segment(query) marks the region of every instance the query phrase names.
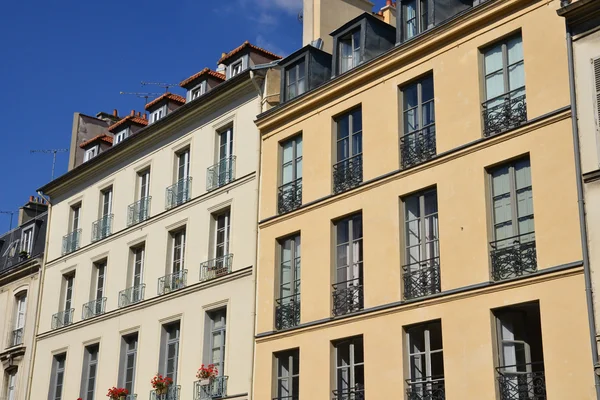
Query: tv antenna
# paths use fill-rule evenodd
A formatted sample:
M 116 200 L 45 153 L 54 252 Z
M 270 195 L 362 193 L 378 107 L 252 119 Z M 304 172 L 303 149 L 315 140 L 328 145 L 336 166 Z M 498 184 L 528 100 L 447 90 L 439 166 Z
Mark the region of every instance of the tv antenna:
M 160 93 L 138 92 L 125 92 L 121 91 L 120 94 L 123 95 L 134 95 L 139 98 L 144 98 L 145 100 L 145 104 L 149 103 L 148 102 L 148 98 L 163 95 Z
M 39 153 L 48 154 L 52 153 L 53 155 L 53 159 L 51 176 L 51 180 L 54 180 L 55 167 L 56 159 L 56 154 L 59 153 L 67 152 L 69 150 L 67 149 L 62 148 L 60 149 L 48 149 L 34 150 L 30 150 L 30 153 Z
M 180 85 L 172 83 L 156 82 L 148 82 L 142 81 L 140 82 L 142 86 L 151 85 L 159 86 L 160 87 L 165 89 L 165 92 L 168 92 L 168 89 L 171 87 L 176 87 Z
M 0 214 L 5 214 L 10 215 L 10 226 L 9 231 L 12 230 L 13 215 L 17 213 L 14 211 L 0 211 Z

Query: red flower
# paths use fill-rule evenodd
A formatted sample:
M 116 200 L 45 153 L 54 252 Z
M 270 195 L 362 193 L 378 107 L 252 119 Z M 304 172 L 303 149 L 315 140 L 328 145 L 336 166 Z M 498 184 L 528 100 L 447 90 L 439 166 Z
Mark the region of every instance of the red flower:
M 214 364 L 209 364 L 206 368 L 204 364 L 202 364 L 197 373 L 196 376 L 199 379 L 214 379 L 217 375 L 218 377 L 218 371 Z
M 108 390 L 108 392 L 106 396 L 110 398 L 112 400 L 117 400 L 121 397 L 123 396 L 127 396 L 129 393 L 127 389 L 125 388 L 119 388 L 113 387 Z

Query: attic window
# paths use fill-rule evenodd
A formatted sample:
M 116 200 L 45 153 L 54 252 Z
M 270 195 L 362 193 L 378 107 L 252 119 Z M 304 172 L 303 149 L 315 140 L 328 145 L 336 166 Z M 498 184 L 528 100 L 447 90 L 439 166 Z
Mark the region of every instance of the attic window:
M 402 28 L 403 40 L 407 40 L 426 30 L 428 27 L 428 11 L 427 0 L 404 0 L 402 3 Z
M 300 60 L 289 67 L 285 71 L 286 97 L 287 101 L 299 95 L 303 94 L 306 90 L 306 81 L 305 77 L 306 73 L 305 68 L 306 64 L 304 60 Z
M 84 162 L 88 161 L 93 158 L 97 156 L 99 153 L 99 145 L 96 145 L 86 150 L 84 156 Z
M 241 73 L 242 71 L 242 60 L 237 61 L 239 62 L 234 63 L 231 67 L 231 77 L 233 77 Z
M 356 30 L 338 39 L 339 53 L 340 61 L 339 74 L 343 73 L 355 67 L 360 63 L 360 29 L 356 29 Z
M 154 123 L 161 119 L 165 115 L 164 110 L 165 107 L 164 106 L 160 108 L 152 113 L 150 117 L 150 123 Z
M 115 145 L 121 142 L 129 136 L 129 130 L 130 129 L 126 128 L 114 136 L 114 144 L 112 145 Z
M 201 84 L 191 90 L 191 92 L 190 99 L 193 100 L 199 97 L 204 94 L 205 82 L 202 82 Z

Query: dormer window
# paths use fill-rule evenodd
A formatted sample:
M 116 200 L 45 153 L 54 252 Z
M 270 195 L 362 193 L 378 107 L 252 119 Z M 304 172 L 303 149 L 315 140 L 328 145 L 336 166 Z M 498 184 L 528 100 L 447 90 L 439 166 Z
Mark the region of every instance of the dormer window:
M 96 145 L 86 150 L 84 154 L 84 162 L 86 162 L 97 156 L 99 153 L 99 145 Z
M 154 123 L 161 119 L 165 114 L 165 107 L 161 107 L 152 113 L 150 117 L 150 123 Z
M 243 60 L 239 60 L 239 61 L 231 65 L 231 77 L 233 77 L 241 73 L 242 72 L 243 64 Z
M 118 144 L 128 137 L 129 135 L 129 129 L 127 128 L 117 133 L 114 137 L 114 145 Z
M 428 17 L 428 0 L 404 0 L 402 3 L 402 11 L 403 17 L 402 21 L 403 39 L 407 40 L 428 29 L 429 28 Z
M 361 40 L 360 29 L 358 29 L 345 36 L 338 39 L 339 46 L 340 68 L 339 73 L 343 73 L 357 66 L 360 61 L 360 42 Z
M 296 63 L 285 69 L 286 91 L 286 99 L 289 100 L 299 95 L 303 94 L 306 90 L 306 64 L 304 60 L 301 60 Z
M 195 88 L 191 90 L 191 94 L 190 96 L 191 100 L 193 100 L 203 95 L 204 94 L 206 82 L 202 82 L 200 85 Z

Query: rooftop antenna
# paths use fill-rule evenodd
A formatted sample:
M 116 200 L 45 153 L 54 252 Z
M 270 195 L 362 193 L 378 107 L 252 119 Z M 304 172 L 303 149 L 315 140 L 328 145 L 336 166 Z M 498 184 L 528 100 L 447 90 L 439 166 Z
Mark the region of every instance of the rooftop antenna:
M 156 82 L 148 82 L 142 81 L 140 82 L 142 86 L 151 85 L 153 85 L 161 87 L 165 89 L 165 92 L 168 92 L 168 89 L 171 87 L 176 87 L 180 85 L 172 83 Z
M 137 97 L 146 99 L 145 100 L 145 104 L 149 103 L 148 102 L 148 98 L 162 95 L 161 93 L 157 93 L 137 92 L 125 92 L 121 91 L 120 94 L 123 95 L 134 95 Z
M 52 153 L 53 155 L 53 159 L 51 176 L 51 180 L 54 180 L 55 167 L 56 159 L 56 154 L 59 153 L 67 152 L 69 150 L 67 149 L 62 148 L 60 149 L 48 149 L 34 150 L 30 150 L 30 153 L 40 153 L 47 154 Z
M 10 216 L 10 226 L 9 231 L 12 230 L 13 215 L 17 212 L 13 211 L 0 211 L 0 214 L 9 214 Z

